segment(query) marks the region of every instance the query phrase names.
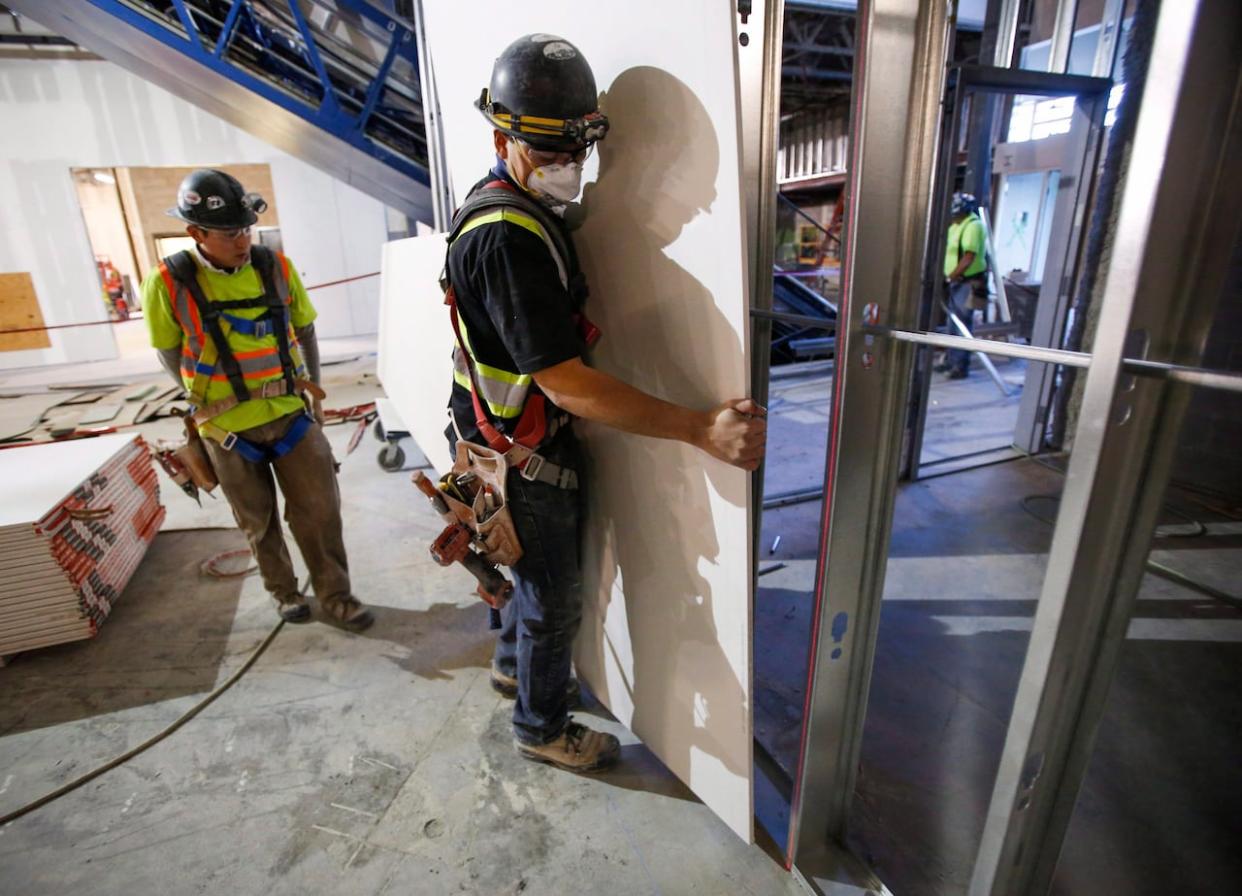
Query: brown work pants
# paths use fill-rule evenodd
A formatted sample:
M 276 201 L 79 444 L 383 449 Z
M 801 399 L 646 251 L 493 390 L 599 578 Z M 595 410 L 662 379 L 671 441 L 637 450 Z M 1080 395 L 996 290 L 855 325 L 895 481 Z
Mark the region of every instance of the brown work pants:
M 347 559 L 343 541 L 340 496 L 331 449 L 319 424 L 312 424 L 298 444 L 290 452 L 268 463 L 250 463 L 236 451 L 225 450 L 213 440 L 203 439 L 221 486 L 238 524 L 248 538 L 265 587 L 278 602 L 295 602 L 299 591 L 291 560 L 283 537 L 277 507 L 276 483 L 285 499 L 284 516 L 308 568 L 314 592 L 321 605 L 329 605 L 351 596 Z M 237 434 L 255 445 L 269 447 L 279 441 L 289 429 L 299 414 L 290 415 Z

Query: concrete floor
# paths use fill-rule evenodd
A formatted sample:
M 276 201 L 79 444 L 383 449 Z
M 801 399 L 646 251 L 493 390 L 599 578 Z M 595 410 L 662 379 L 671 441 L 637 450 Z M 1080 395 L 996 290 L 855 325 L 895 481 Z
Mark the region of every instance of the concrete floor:
M 762 848 L 745 846 L 596 704 L 583 711 L 624 740 L 624 763 L 596 779 L 569 775 L 518 760 L 509 741 L 508 706 L 486 684 L 490 639 L 482 607 L 461 575 L 433 565 L 424 545 L 439 528 L 403 475 L 381 472 L 369 434 L 354 455 L 343 456 L 352 426 L 328 431 L 341 459 L 347 540 L 358 594 L 377 608 L 378 623 L 361 636 L 320 623 L 285 627 L 239 684 L 167 741 L 61 800 L 0 829 L 0 893 L 565 893 L 588 887 L 606 893 L 799 893 L 802 888 Z M 1016 681 L 1051 529 L 1021 509 L 1022 495 L 1057 493 L 1061 476 L 1029 460 L 914 483 L 899 494 L 851 843 L 900 896 L 964 893 Z M 1150 576 L 1058 875 L 1057 894 L 1232 891 L 1242 877 L 1237 850 L 1241 796 L 1234 746 L 1242 721 L 1238 688 L 1242 615 Z M 197 573 L 202 559 L 242 545 L 223 500 L 207 500 L 202 510 L 165 484 L 169 518 L 137 576 L 96 640 L 25 654 L 0 672 L 0 812 L 15 808 L 162 730 L 236 669 L 272 628 L 275 617 L 256 579 L 213 580 Z M 755 725 L 760 745 L 789 773 L 797 756 L 820 504 L 802 503 L 764 513 L 761 562 L 787 565 L 762 579 L 756 602 Z M 792 378 L 776 387 L 769 491 L 820 485 L 830 377 Z M 1236 589 L 1242 540 L 1235 537 L 1160 541 L 1161 560 L 1228 590 Z M 333 407 L 361 403 L 379 393 L 366 341 L 325 346 Z M 788 811 L 762 775 L 756 784 L 764 822 L 780 841 Z M 100 381 L 159 376 L 137 359 L 89 371 Z M 85 379 L 81 369 L 13 375 L 1 387 Z M 175 420 L 145 427 L 149 440 L 176 434 Z M 968 387 L 996 390 L 979 376 Z M 970 439 L 949 426 L 947 440 Z
M 742 843 L 621 726 L 591 700 L 580 715 L 622 737 L 624 759 L 616 770 L 594 777 L 576 776 L 520 760 L 511 747 L 508 703 L 492 692 L 486 675 L 491 641 L 484 610 L 463 574 L 434 565 L 425 546 L 441 527 L 403 474 L 385 474 L 374 461 L 378 444 L 368 434 L 355 454 L 344 457 L 352 426 L 328 430 L 342 467 L 346 539 L 356 592 L 377 610 L 377 623 L 361 636 L 319 622 L 284 628 L 240 682 L 181 730 L 133 760 L 40 810 L 0 828 L 0 894 L 326 893 L 337 894 L 535 893 L 794 894 L 804 890 L 763 848 Z M 202 509 L 163 482 L 170 519 L 97 639 L 22 655 L 0 672 L 0 813 L 16 808 L 139 743 L 181 715 L 236 670 L 277 621 L 257 578 L 214 580 L 198 574 L 202 559 L 243 544 L 221 499 Z M 373 356 L 325 368 L 331 407 L 361 403 L 377 395 Z M 163 420 L 146 431 L 148 439 L 175 433 L 175 423 Z M 119 373 L 95 369 L 97 378 L 115 380 Z M 327 343 L 324 357 L 343 355 Z

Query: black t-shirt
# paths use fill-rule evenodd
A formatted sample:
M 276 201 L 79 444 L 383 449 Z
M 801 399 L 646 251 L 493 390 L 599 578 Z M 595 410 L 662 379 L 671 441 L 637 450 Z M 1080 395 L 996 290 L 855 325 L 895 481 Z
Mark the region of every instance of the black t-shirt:
M 575 304 L 560 278 L 558 267 L 548 247 L 538 235 L 509 221 L 485 224 L 458 237 L 448 253 L 448 274 L 455 291 L 458 313 L 478 362 L 528 375 L 582 355 L 585 347 L 574 320 Z M 470 392 L 454 382 L 449 405 L 464 439 L 485 443 L 475 423 L 476 416 Z M 519 418 L 504 421 L 488 416 L 500 431 L 510 435 Z M 497 178 L 494 172 L 476 184 L 472 191 Z M 531 383 L 531 395 L 539 390 Z

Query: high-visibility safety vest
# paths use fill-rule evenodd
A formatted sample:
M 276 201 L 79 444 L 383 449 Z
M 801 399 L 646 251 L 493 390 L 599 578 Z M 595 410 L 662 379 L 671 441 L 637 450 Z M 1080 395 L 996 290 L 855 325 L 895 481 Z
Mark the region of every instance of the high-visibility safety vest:
M 442 283 L 457 342 L 454 351 L 454 381 L 471 393 L 476 415 L 476 425 L 490 447 L 506 455 L 519 470 L 550 433 L 548 403 L 541 393 L 531 393 L 533 377 L 483 363 L 475 356 L 465 324 L 457 312 L 455 291 L 447 278 L 447 258 Z M 449 249 L 462 235 L 480 227 L 500 223 L 516 225 L 536 235 L 546 246 L 556 265 L 561 282 L 579 309 L 588 292 L 572 244 L 565 238 L 548 212 L 534 200 L 521 193 L 506 180 L 496 178 L 474 192 L 456 213 L 448 238 Z M 599 331 L 578 312 L 579 328 L 589 346 L 598 339 Z M 511 439 L 503 433 L 488 419 L 488 414 L 502 421 L 516 421 Z
M 210 302 L 197 279 L 197 264 L 189 250 L 162 259 L 159 270 L 167 288 L 175 318 L 184 334 L 181 362 L 182 377 L 191 380 L 190 400 L 194 408 L 192 419 L 202 434 L 219 442 L 227 449 L 237 448 L 247 459 L 255 462 L 288 453 L 306 431 L 306 426 L 294 426 L 295 438 L 286 446 L 287 439 L 270 452 L 251 444 L 211 423 L 211 419 L 252 398 L 270 398 L 309 391 L 322 399 L 323 391 L 308 380 L 291 323 L 288 260 L 263 246 L 253 246 L 250 257 L 263 285 L 263 294 L 252 298 Z M 234 353 L 227 336 L 233 332 L 257 338 L 274 337 L 271 346 L 256 350 Z M 208 404 L 207 389 L 212 381 L 228 380 L 233 395 Z M 229 313 L 234 310 L 264 308 L 256 319 Z

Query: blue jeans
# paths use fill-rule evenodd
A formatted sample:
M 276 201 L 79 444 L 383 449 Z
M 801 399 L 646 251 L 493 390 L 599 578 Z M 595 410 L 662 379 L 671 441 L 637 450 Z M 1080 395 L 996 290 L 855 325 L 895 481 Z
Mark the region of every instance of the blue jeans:
M 509 507 L 524 554 L 509 571 L 514 581 L 514 594 L 502 613 L 502 626 L 497 639 L 493 661 L 499 672 L 518 679 L 518 692 L 512 717 L 516 740 L 529 745 L 542 745 L 560 736 L 569 721 L 567 688 L 570 677 L 573 643 L 582 618 L 581 547 L 580 527 L 584 503 L 582 450 L 570 427 L 566 425 L 540 453 L 546 460 L 579 472 L 580 487 L 572 490 L 522 478 L 519 472 L 510 470 L 507 481 Z

